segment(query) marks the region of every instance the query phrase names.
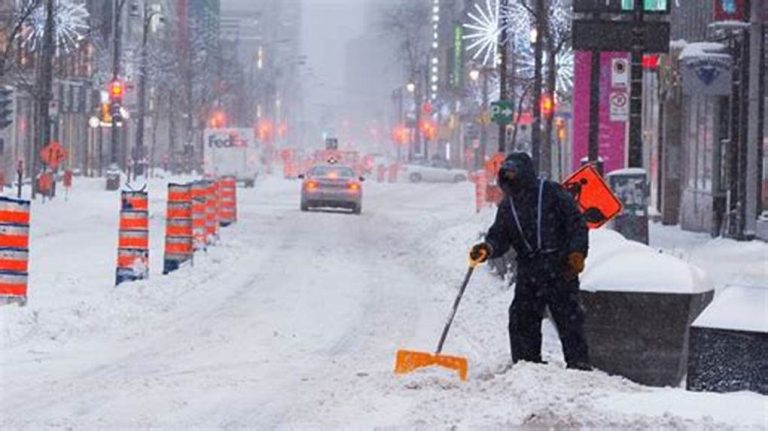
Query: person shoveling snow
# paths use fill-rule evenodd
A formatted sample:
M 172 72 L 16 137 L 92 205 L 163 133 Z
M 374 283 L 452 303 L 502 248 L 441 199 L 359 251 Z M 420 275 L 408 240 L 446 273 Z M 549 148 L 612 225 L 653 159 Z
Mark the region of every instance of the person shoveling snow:
M 559 334 L 567 367 L 582 370 L 591 370 L 586 342 L 583 331 L 584 313 L 579 300 L 579 275 L 583 270 L 589 242 L 587 225 L 574 200 L 560 184 L 538 178 L 531 159 L 526 153 L 513 153 L 504 161 L 499 172 L 498 183 L 504 193 L 504 200 L 500 203 L 496 218 L 483 243 L 475 245 L 470 252 L 471 261 L 481 262 L 502 256 L 512 247 L 517 254 L 518 272 L 514 298 L 509 311 L 509 334 L 513 364 L 519 361 L 542 362 L 541 352 L 542 344 L 541 324 L 546 307 L 550 311 Z

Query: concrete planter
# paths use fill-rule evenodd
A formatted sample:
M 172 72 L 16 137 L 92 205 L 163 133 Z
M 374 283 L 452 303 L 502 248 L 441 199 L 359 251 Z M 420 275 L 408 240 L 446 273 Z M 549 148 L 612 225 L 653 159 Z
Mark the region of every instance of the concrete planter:
M 653 386 L 678 386 L 685 375 L 687 367 L 689 328 L 695 319 L 712 299 L 713 291 L 697 293 L 656 293 L 644 292 L 582 291 L 581 296 L 586 311 L 585 332 L 593 365 L 601 370 L 626 377 L 638 383 Z
M 768 287 L 728 287 L 717 296 L 714 301 L 694 323 L 691 329 L 690 345 L 690 359 L 688 365 L 687 388 L 691 390 L 721 392 L 729 392 L 746 390 L 768 395 Z

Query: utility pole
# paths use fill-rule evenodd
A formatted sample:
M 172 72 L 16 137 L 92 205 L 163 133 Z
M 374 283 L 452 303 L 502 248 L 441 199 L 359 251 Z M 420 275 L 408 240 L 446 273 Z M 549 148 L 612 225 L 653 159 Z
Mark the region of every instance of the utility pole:
M 535 169 L 539 171 L 541 164 L 541 99 L 543 75 L 543 45 L 542 41 L 544 25 L 543 25 L 545 10 L 544 0 L 536 0 L 535 7 L 535 23 L 534 60 L 534 76 L 532 100 L 533 104 L 533 120 L 531 129 L 532 158 Z
M 762 139 L 760 115 L 764 103 L 763 96 L 760 91 L 763 87 L 760 82 L 763 77 L 761 66 L 764 40 L 761 20 L 764 6 L 762 1 L 751 1 L 749 36 L 749 45 L 748 120 L 746 159 L 746 171 L 742 174 L 746 176 L 745 199 L 745 216 L 743 238 L 752 239 L 756 235 L 758 211 L 760 196 L 759 186 L 761 179 L 759 164 L 759 148 L 762 144 Z
M 32 162 L 32 198 L 36 198 L 36 178 L 39 171 L 39 152 L 51 141 L 51 127 L 49 115 L 49 106 L 53 96 L 52 92 L 53 70 L 53 59 L 55 52 L 55 29 L 54 10 L 55 4 L 54 0 L 46 0 L 45 7 L 46 14 L 40 65 L 38 72 L 38 78 L 36 95 L 38 100 L 37 115 L 37 124 L 36 131 L 38 138 L 33 146 Z M 44 171 L 46 166 L 42 165 Z
M 115 0 L 114 5 L 113 42 L 113 53 L 112 76 L 113 81 L 119 80 L 120 71 L 121 49 L 121 31 L 120 27 L 121 19 L 121 12 L 126 0 Z M 115 165 L 118 161 L 119 133 L 118 125 L 120 116 L 113 112 L 112 115 L 111 140 L 110 157 L 110 163 Z
M 499 99 L 505 102 L 508 98 L 507 71 L 508 67 L 508 13 L 502 13 L 500 26 L 501 30 L 499 38 L 500 61 L 499 68 L 500 96 Z M 506 133 L 507 125 L 499 123 L 498 152 L 506 154 Z M 509 0 L 501 0 L 500 6 L 500 10 L 507 11 Z
M 631 57 L 630 113 L 629 124 L 629 142 L 628 167 L 643 168 L 643 158 L 642 113 L 643 74 L 642 61 L 644 50 L 644 16 L 645 4 L 644 0 L 634 0 L 633 21 L 633 33 Z
M 479 170 L 483 169 L 485 162 L 485 158 L 487 154 L 488 128 L 489 114 L 489 80 L 490 68 L 484 67 L 482 69 L 482 118 L 480 134 L 480 139 L 479 154 L 476 158 L 476 168 Z

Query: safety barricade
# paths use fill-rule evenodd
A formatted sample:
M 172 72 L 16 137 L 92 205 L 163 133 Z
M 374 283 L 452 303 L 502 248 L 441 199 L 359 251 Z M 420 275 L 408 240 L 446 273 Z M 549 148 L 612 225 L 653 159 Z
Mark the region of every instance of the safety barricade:
M 29 201 L 0 197 L 0 302 L 5 303 L 15 302 L 21 306 L 26 305 L 27 299 L 28 259 L 29 249 L 30 213 L 31 206 Z
M 475 180 L 475 190 L 476 212 L 479 213 L 487 204 L 486 196 L 487 188 L 487 182 L 486 173 L 483 169 L 475 172 L 474 176 Z
M 388 173 L 388 182 L 391 183 L 396 183 L 397 181 L 400 168 L 398 164 L 393 164 L 389 166 Z
M 193 255 L 192 197 L 192 184 L 168 184 L 168 197 L 166 217 L 166 229 L 164 263 L 163 274 L 167 274 L 178 269 L 184 263 L 192 259 Z
M 122 191 L 118 242 L 118 252 L 115 285 L 119 285 L 124 282 L 145 279 L 149 274 L 149 228 L 148 193 L 144 191 Z
M 206 249 L 207 243 L 207 230 L 206 226 L 207 218 L 206 210 L 207 206 L 207 200 L 208 184 L 204 181 L 196 181 L 191 184 L 192 225 L 193 235 L 193 247 L 195 251 Z
M 377 182 L 382 183 L 386 180 L 387 172 L 387 168 L 385 165 L 381 164 L 377 166 Z
M 237 196 L 236 187 L 237 185 L 235 176 L 224 176 L 219 181 L 219 194 L 220 198 L 219 207 L 219 221 L 221 226 L 225 227 L 237 222 Z
M 206 238 L 208 244 L 213 244 L 218 238 L 218 231 L 219 225 L 218 214 L 219 210 L 218 195 L 218 182 L 214 181 L 208 182 L 206 206 Z

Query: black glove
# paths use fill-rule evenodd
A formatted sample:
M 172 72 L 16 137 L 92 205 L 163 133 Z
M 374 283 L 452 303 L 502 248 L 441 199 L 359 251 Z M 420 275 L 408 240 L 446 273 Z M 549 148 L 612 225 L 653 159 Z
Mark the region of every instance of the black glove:
M 490 256 L 492 252 L 492 249 L 490 245 L 486 243 L 479 243 L 472 247 L 469 255 L 472 262 L 477 264 L 484 263 Z

